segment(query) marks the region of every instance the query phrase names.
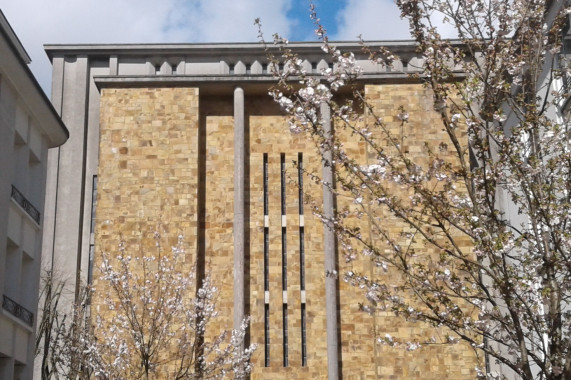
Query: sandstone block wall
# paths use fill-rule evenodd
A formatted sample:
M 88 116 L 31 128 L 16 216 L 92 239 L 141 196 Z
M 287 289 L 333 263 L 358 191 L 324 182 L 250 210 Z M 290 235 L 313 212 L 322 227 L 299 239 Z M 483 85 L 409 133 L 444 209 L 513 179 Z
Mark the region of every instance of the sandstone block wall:
M 421 84 L 387 85 L 365 86 L 366 97 L 373 107 L 375 114 L 367 113 L 367 121 L 372 122 L 372 117 L 381 117 L 393 135 L 401 139 L 402 146 L 414 163 L 426 168 L 428 161 L 428 149 L 439 152 L 439 144 L 447 139 L 441 120 L 433 110 L 432 92 Z M 475 378 L 474 367 L 478 364 L 472 348 L 462 344 L 451 346 L 432 346 L 409 352 L 402 349 L 376 344 L 374 348 L 375 354 L 374 364 L 375 378 L 388 379 L 468 379 Z M 379 311 L 374 314 L 372 328 L 379 337 L 386 334 L 403 339 L 418 340 L 427 339 L 433 336 L 441 337 L 447 334 L 445 330 L 428 329 L 426 325 L 418 323 L 408 323 L 388 312 Z M 404 224 L 383 209 L 374 211 L 386 228 L 390 230 L 392 238 L 398 238 L 405 229 Z M 391 285 L 399 282 L 399 273 L 386 272 L 369 263 L 369 268 L 364 268 L 365 262 L 357 263 L 362 271 Z M 438 257 L 438 253 L 432 247 L 425 245 L 420 240 L 411 247 L 418 253 L 419 259 Z M 363 164 L 375 164 L 375 152 L 366 148 Z M 409 121 L 403 125 L 397 117 L 401 105 L 409 113 Z M 469 252 L 469 242 L 464 238 L 459 238 L 457 243 Z M 370 236 L 378 247 L 383 247 L 383 239 L 374 235 Z M 442 158 L 454 161 L 454 154 L 440 152 Z M 395 187 L 395 193 L 407 198 L 407 192 Z M 342 318 L 346 318 L 350 313 L 342 313 Z
M 154 240 L 140 240 L 141 234 L 154 228 L 159 221 L 170 239 L 183 234 L 187 251 L 189 271 L 197 258 L 205 272 L 211 274 L 219 292 L 217 306 L 221 316 L 212 327 L 216 331 L 232 328 L 233 298 L 233 129 L 232 97 L 199 97 L 198 88 L 132 88 L 128 89 L 103 89 L 101 99 L 101 126 L 96 234 L 96 266 L 102 252 L 112 252 L 116 247 L 118 231 L 122 232 L 128 243 L 141 246 L 143 250 L 154 248 Z M 289 133 L 286 119 L 265 95 L 250 95 L 246 90 L 246 213 L 247 217 L 246 288 L 246 311 L 251 317 L 249 341 L 259 345 L 253 359 L 255 367 L 251 379 L 325 379 L 327 375 L 323 234 L 323 225 L 312 213 L 312 202 L 320 206 L 322 187 L 305 175 L 303 189 L 306 193 L 302 226 L 299 209 L 298 170 L 292 163 L 302 154 L 305 171 L 321 174 L 321 160 L 312 141 L 302 135 L 294 136 Z M 474 357 L 466 347 L 429 348 L 409 353 L 376 344 L 375 333 L 406 337 L 423 333 L 423 326 L 404 323 L 387 313 L 367 314 L 359 311 L 359 302 L 365 302 L 363 291 L 348 285 L 340 279 L 339 292 L 341 374 L 347 379 L 473 379 Z M 442 138 L 438 117 L 432 111 L 431 96 L 422 85 L 380 85 L 366 87 L 366 95 L 380 115 L 406 138 L 408 149 L 421 161 L 425 142 L 436 146 Z M 339 272 L 357 269 L 362 272 L 383 276 L 364 258 L 348 266 L 339 256 Z M 346 147 L 364 164 L 374 159 L 364 144 L 353 143 L 348 132 Z M 305 277 L 306 349 L 304 364 L 302 350 L 302 269 Z M 401 104 L 407 108 L 411 116 L 407 131 L 399 131 L 399 123 L 394 118 Z M 268 235 L 269 300 L 265 296 L 264 271 L 264 248 L 265 228 Z M 269 308 L 269 359 L 265 357 L 266 300 Z M 287 366 L 284 368 L 284 304 L 287 304 Z M 285 236 L 287 288 L 283 289 L 282 236 Z M 264 157 L 267 157 L 267 185 L 268 213 L 264 214 Z M 285 164 L 285 218 L 282 218 L 282 157 Z M 305 263 L 300 262 L 300 226 L 304 232 Z M 394 223 L 394 233 L 399 234 L 402 229 L 398 222 L 387 218 L 387 223 Z M 338 200 L 341 208 L 346 200 Z

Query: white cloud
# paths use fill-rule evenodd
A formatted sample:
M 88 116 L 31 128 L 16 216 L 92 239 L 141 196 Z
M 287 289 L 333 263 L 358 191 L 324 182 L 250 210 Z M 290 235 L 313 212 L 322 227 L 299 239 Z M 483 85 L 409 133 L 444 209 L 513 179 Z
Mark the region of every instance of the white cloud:
M 261 17 L 266 29 L 286 35 L 290 34 L 294 20 L 288 19 L 286 15 L 291 6 L 291 0 L 202 0 L 193 2 L 193 6 L 184 6 L 174 10 L 171 15 L 167 31 L 175 31 L 187 40 L 207 42 L 257 41 L 257 30 L 253 23 L 255 18 Z M 177 3 L 188 3 L 188 1 L 178 0 Z
M 367 40 L 380 40 L 411 39 L 407 21 L 400 18 L 400 11 L 394 1 L 390 0 L 348 0 L 346 6 L 339 12 L 337 17 L 339 23 L 337 32 L 332 38 L 340 40 L 354 40 L 360 35 Z
M 0 7 L 33 60 L 31 68 L 45 90 L 49 89 L 51 66 L 43 50 L 43 44 L 74 43 L 117 43 L 196 42 L 221 42 L 256 41 L 257 30 L 253 24 L 255 17 L 261 17 L 265 25 L 271 26 L 271 30 L 286 35 L 290 33 L 293 21 L 288 19 L 286 15 L 291 6 L 291 0 L 96 0 L 0 0 Z
M 360 34 L 364 40 L 408 40 L 412 39 L 409 29 L 409 24 L 407 19 L 401 19 L 399 10 L 394 0 L 347 0 L 345 7 L 338 12 L 337 17 L 339 23 L 337 32 L 332 38 L 340 40 L 355 40 Z M 446 38 L 453 38 L 457 36 L 454 27 L 447 23 L 442 22 L 442 15 L 435 13 L 432 18 L 432 22 L 438 29 L 440 34 Z

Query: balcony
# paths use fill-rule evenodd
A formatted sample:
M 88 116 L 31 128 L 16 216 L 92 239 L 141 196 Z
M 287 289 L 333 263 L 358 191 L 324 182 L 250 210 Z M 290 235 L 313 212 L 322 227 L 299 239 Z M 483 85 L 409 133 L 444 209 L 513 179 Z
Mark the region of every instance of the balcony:
M 33 326 L 34 318 L 34 314 L 10 298 L 3 294 L 2 308 L 23 322 L 27 325 L 31 327 Z
M 27 200 L 24 196 L 16 187 L 12 185 L 11 198 L 36 222 L 39 226 L 40 222 L 40 212 L 33 206 L 31 202 Z

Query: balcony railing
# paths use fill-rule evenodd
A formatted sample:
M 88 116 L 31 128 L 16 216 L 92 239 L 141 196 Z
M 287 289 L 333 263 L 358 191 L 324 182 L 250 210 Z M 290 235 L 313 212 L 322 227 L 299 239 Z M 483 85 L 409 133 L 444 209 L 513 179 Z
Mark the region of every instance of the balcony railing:
M 34 314 L 10 298 L 3 294 L 2 308 L 23 322 L 31 327 L 33 326 Z
M 24 196 L 16 187 L 12 185 L 11 196 L 12 199 L 25 210 L 28 215 L 38 224 L 40 224 L 40 212 L 33 206 L 31 202 L 27 200 Z

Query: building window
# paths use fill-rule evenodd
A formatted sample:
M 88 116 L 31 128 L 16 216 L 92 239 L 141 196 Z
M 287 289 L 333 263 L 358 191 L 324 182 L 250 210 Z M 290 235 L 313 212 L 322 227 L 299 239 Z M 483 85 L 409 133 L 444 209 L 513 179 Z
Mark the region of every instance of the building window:
M 95 228 L 95 217 L 96 213 L 97 197 L 97 189 L 98 179 L 97 175 L 94 175 L 92 181 L 92 189 L 91 210 L 91 215 L 90 232 L 94 234 Z

